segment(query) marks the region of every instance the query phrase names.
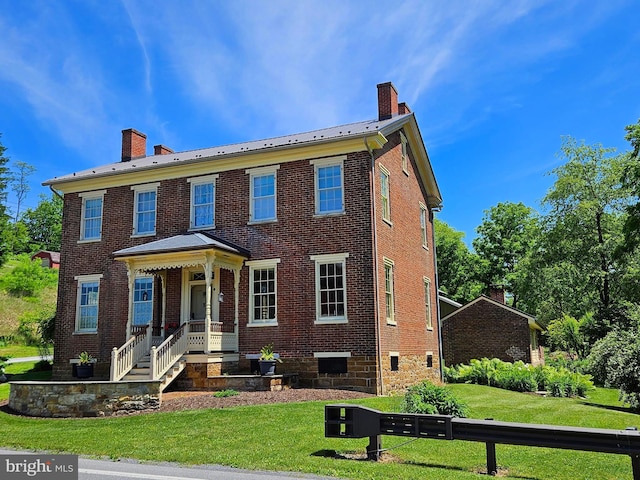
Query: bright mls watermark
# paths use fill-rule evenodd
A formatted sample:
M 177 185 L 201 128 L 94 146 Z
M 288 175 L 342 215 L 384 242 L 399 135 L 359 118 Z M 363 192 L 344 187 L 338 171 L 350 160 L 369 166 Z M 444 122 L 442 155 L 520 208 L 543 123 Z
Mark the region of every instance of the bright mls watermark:
M 0 455 L 0 478 L 4 480 L 40 479 L 53 480 L 78 480 L 78 455 L 41 455 L 19 454 L 12 454 L 10 455 Z

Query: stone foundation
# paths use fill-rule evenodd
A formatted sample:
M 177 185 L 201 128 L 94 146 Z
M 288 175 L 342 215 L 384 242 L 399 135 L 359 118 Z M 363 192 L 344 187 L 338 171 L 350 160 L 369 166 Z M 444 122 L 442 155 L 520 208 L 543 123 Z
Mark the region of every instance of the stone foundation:
M 41 417 L 85 417 L 108 416 L 142 410 L 159 409 L 161 401 L 160 381 L 112 382 L 29 382 L 10 382 L 10 388 L 9 407 L 15 411 L 25 415 Z
M 398 393 L 403 393 L 409 387 L 425 380 L 429 380 L 437 384 L 441 382 L 440 375 L 440 371 L 437 358 L 433 357 L 433 367 L 427 367 L 426 360 L 424 356 L 415 355 L 411 356 L 407 355 L 399 355 L 398 370 L 392 371 L 390 367 L 390 362 L 385 362 L 383 356 L 383 374 L 384 390 L 383 394 Z
M 230 374 L 230 371 L 237 370 L 237 364 L 231 365 L 225 363 L 194 363 L 188 364 L 180 375 L 170 386 L 169 390 L 210 391 L 218 391 L 228 389 L 232 389 L 240 391 L 277 391 L 298 386 L 298 374 L 290 374 L 267 376 L 248 374 Z M 235 362 L 227 362 L 231 364 Z

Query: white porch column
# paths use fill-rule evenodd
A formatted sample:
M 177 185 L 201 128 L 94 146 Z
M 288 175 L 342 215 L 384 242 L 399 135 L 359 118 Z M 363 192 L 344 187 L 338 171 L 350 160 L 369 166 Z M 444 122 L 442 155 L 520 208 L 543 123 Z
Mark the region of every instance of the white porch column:
M 126 339 L 131 338 L 131 332 L 133 316 L 134 289 L 135 287 L 136 271 L 132 262 L 126 261 L 127 268 L 128 284 L 129 293 L 128 298 L 128 317 L 126 329 Z
M 161 337 L 164 337 L 163 332 L 165 331 L 166 315 L 166 295 L 167 271 L 165 270 L 158 274 L 161 281 L 162 303 L 160 334 Z
M 240 276 L 241 268 L 234 268 L 233 272 L 234 274 L 234 328 L 235 344 L 235 348 L 236 352 L 239 351 L 239 324 L 239 290 Z
M 212 297 L 212 282 L 213 264 L 216 254 L 206 253 L 206 261 L 204 265 L 206 286 L 205 320 L 205 327 L 204 331 L 205 335 L 204 347 L 205 353 L 209 353 L 211 349 L 210 344 L 211 322 L 212 321 L 211 314 L 212 307 L 211 303 Z

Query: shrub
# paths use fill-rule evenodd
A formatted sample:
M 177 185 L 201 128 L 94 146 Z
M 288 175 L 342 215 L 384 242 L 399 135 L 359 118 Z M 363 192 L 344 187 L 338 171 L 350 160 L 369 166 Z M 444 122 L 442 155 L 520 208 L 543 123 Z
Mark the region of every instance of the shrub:
M 57 281 L 57 270 L 43 267 L 39 260 L 31 260 L 28 256 L 24 256 L 20 259 L 20 263 L 9 273 L 2 278 L 2 287 L 11 294 L 16 296 L 33 297 L 38 295 L 45 287 L 55 285 Z
M 17 330 L 17 336 L 21 338 L 26 345 L 38 345 L 43 342 L 51 342 L 53 334 L 53 319 L 55 315 L 55 305 L 44 305 L 38 310 L 24 313 L 19 319 L 20 323 Z
M 455 397 L 453 393 L 445 387 L 437 386 L 426 380 L 409 388 L 400 407 L 401 411 L 408 413 L 431 414 L 450 415 L 463 418 L 467 416 L 468 412 L 468 406 Z
M 224 390 L 218 391 L 213 394 L 214 397 L 221 398 L 234 396 L 239 395 L 239 392 L 233 389 L 226 389 Z

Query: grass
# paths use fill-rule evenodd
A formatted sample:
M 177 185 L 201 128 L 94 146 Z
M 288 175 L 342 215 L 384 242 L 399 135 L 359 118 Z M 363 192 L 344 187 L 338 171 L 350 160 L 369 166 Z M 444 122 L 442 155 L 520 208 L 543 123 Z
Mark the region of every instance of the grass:
M 45 380 L 51 379 L 51 371 L 35 371 L 34 368 L 36 364 L 35 362 L 25 362 L 23 363 L 10 364 L 6 366 L 5 372 L 9 381 Z M 0 401 L 6 400 L 9 398 L 10 388 L 9 383 L 0 384 Z
M 40 351 L 38 346 L 14 345 L 8 345 L 0 348 L 0 356 L 11 357 L 15 358 L 22 357 L 32 357 L 40 355 Z M 53 354 L 53 349 L 51 349 L 50 354 Z
M 431 440 L 419 440 L 407 443 L 407 438 L 383 436 L 383 448 L 389 448 L 386 461 L 376 462 L 335 458 L 353 453 L 362 454 L 369 440 L 331 439 L 324 437 L 324 405 L 328 402 L 308 402 L 293 404 L 267 405 L 150 414 L 116 418 L 59 420 L 22 418 L 0 412 L 0 444 L 7 447 L 53 451 L 114 458 L 135 458 L 147 461 L 171 461 L 189 464 L 219 464 L 250 469 L 281 470 L 357 479 L 458 479 L 487 478 L 478 475 L 486 469 L 484 445 L 470 442 Z M 492 417 L 498 420 L 622 429 L 640 423 L 640 416 L 630 413 L 619 404 L 615 390 L 598 389 L 587 399 L 545 398 L 482 386 L 451 385 L 452 390 L 470 406 L 472 418 Z M 553 479 L 632 479 L 631 462 L 627 456 L 527 447 L 497 445 L 498 464 L 507 478 Z M 396 411 L 402 397 L 382 397 L 350 402 L 385 411 Z

